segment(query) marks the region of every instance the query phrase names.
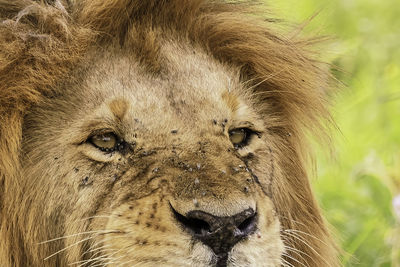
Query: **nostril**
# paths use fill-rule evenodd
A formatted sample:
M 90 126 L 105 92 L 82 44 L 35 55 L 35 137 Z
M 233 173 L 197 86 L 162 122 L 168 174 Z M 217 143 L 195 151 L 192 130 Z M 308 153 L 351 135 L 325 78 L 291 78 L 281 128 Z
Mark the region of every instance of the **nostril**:
M 200 235 L 211 232 L 211 228 L 209 224 L 206 221 L 199 219 L 191 217 L 186 217 L 180 214 L 173 209 L 172 210 L 177 221 L 179 221 L 183 226 L 189 230 L 190 230 L 195 234 Z
M 241 223 L 238 225 L 238 229 L 242 232 L 243 235 L 248 235 L 252 233 L 256 230 L 257 224 L 257 213 L 254 213 L 252 216 L 246 219 Z
M 232 248 L 236 244 L 250 235 L 255 233 L 257 229 L 257 214 L 251 207 L 245 210 L 232 216 L 221 217 L 199 210 L 192 210 L 183 215 L 178 212 L 171 206 L 171 210 L 175 218 L 185 230 L 192 234 L 194 238 L 200 241 L 211 248 L 216 255 L 225 257 Z

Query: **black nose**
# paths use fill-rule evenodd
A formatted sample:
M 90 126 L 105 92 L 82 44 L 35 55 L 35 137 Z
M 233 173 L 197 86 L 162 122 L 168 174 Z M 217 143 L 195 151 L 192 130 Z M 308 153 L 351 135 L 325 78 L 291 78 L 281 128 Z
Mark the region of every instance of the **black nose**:
M 184 216 L 173 210 L 176 218 L 184 227 L 188 231 L 196 238 L 208 246 L 218 255 L 227 254 L 235 244 L 256 231 L 257 227 L 257 214 L 253 209 L 249 208 L 233 216 L 225 217 L 219 217 L 199 210 L 191 211 Z

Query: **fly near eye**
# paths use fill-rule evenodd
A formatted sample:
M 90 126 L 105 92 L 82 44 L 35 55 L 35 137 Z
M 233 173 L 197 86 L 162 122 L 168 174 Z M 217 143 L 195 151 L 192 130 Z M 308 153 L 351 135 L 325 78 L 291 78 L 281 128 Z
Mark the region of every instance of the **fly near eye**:
M 95 135 L 90 138 L 90 142 L 96 147 L 103 151 L 112 151 L 116 148 L 118 144 L 118 140 L 117 136 L 113 133 L 109 132 L 111 133 L 107 133 Z

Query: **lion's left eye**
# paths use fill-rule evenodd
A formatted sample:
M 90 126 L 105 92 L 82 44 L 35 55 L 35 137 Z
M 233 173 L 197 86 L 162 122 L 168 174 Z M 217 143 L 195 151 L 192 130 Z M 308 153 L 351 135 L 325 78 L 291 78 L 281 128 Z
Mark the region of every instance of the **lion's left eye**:
M 97 134 L 92 136 L 89 140 L 94 146 L 103 151 L 110 152 L 114 151 L 115 150 L 120 146 L 119 139 L 116 134 L 112 133 L 113 132 L 109 132 L 107 133 Z
M 229 131 L 229 136 L 231 141 L 234 146 L 239 148 L 247 145 L 252 135 L 256 133 L 255 132 L 247 128 L 237 128 L 239 129 L 234 129 Z

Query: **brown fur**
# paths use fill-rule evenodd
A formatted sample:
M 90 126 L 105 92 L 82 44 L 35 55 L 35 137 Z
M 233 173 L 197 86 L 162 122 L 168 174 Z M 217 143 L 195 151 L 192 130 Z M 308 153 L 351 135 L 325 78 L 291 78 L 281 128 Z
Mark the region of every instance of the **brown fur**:
M 159 234 L 160 239 L 134 233 L 132 237 L 112 244 L 117 247 L 133 240 L 138 244 L 136 263 L 143 263 L 206 266 L 201 256 L 176 254 L 176 259 L 157 258 L 151 250 L 163 250 L 170 256 L 188 246 L 187 238 L 169 219 L 163 200 L 175 193 L 172 203 L 183 212 L 191 207 L 193 198 L 206 210 L 217 214 L 232 215 L 240 205 L 234 203 L 256 199 L 262 213 L 261 239 L 267 237 L 273 227 L 274 209 L 280 224 L 280 236 L 288 249 L 280 256 L 278 239 L 271 238 L 282 264 L 289 266 L 338 266 L 337 252 L 311 191 L 306 170 L 308 155 L 306 137 L 309 132 L 322 133 L 329 117 L 323 92 L 328 86 L 325 66 L 314 59 L 308 48 L 314 42 L 295 37 L 287 38 L 274 33 L 274 22 L 263 18 L 257 6 L 245 3 L 201 0 L 141 1 L 137 0 L 77 1 L 70 3 L 59 1 L 0 0 L 0 241 L 0 262 L 6 266 L 57 266 L 97 257 L 94 252 L 83 253 L 105 242 L 99 235 L 79 235 L 39 245 L 42 241 L 83 232 L 116 228 L 128 230 L 120 220 L 102 219 L 82 220 L 92 216 L 111 215 L 108 206 L 125 219 L 132 219 L 140 229 L 150 228 Z M 263 132 L 260 148 L 256 143 L 251 147 L 254 158 L 248 160 L 249 167 L 260 180 L 260 185 L 250 186 L 250 197 L 235 190 L 244 186 L 239 178 L 248 174 L 227 173 L 223 178 L 217 171 L 238 159 L 225 149 L 227 143 L 210 134 L 214 126 L 199 129 L 198 133 L 190 129 L 192 116 L 199 116 L 199 121 L 213 121 L 212 112 L 212 92 L 202 93 L 201 85 L 207 84 L 217 92 L 221 89 L 219 102 L 225 103 L 236 117 L 227 123 L 232 127 L 241 121 L 250 121 Z M 95 112 L 109 96 L 115 94 L 119 88 L 139 88 L 133 95 L 123 90 L 125 99 L 115 99 L 107 106 L 118 120 L 118 131 L 135 130 L 140 137 L 130 136 L 134 152 L 141 148 L 146 154 L 136 158 L 123 157 L 123 163 L 109 165 L 97 163 L 108 161 L 91 148 L 79 146 L 94 127 L 101 128 L 112 120 L 104 107 Z M 191 180 L 194 174 L 183 174 L 185 170 L 167 163 L 165 159 L 177 159 L 194 167 L 198 160 L 205 169 L 198 174 L 206 189 L 221 198 L 198 197 L 196 191 L 172 177 L 179 177 Z M 149 169 L 128 169 L 130 162 L 151 168 L 158 164 L 165 179 L 148 187 L 141 181 L 153 175 Z M 239 251 L 252 251 L 243 242 L 238 249 L 238 264 L 268 267 L 268 258 L 261 262 L 254 262 Z M 91 162 L 71 152 L 67 143 L 80 134 L 83 140 L 74 143 Z M 198 148 L 192 139 L 198 141 L 207 158 L 203 158 L 187 152 Z M 232 80 L 233 94 L 218 86 L 225 78 Z M 216 107 L 215 118 L 224 131 L 225 124 Z M 258 246 L 261 254 L 264 241 L 249 241 L 249 246 Z M 121 75 L 117 86 L 105 77 Z M 196 244 L 192 249 L 201 255 L 210 255 Z M 68 249 L 44 261 L 45 257 L 71 245 Z M 100 174 L 114 183 L 100 182 Z M 225 185 L 227 177 L 238 184 Z M 143 220 L 143 213 L 155 220 Z M 82 119 L 88 113 L 98 116 Z M 140 88 L 149 88 L 140 96 Z M 168 232 L 175 233 L 175 238 L 168 237 Z M 201 144 L 202 139 L 214 145 Z M 141 104 L 132 99 L 144 99 Z M 239 153 L 237 157 L 250 157 Z M 157 218 L 165 222 L 154 223 Z M 164 117 L 166 121 L 154 121 Z

